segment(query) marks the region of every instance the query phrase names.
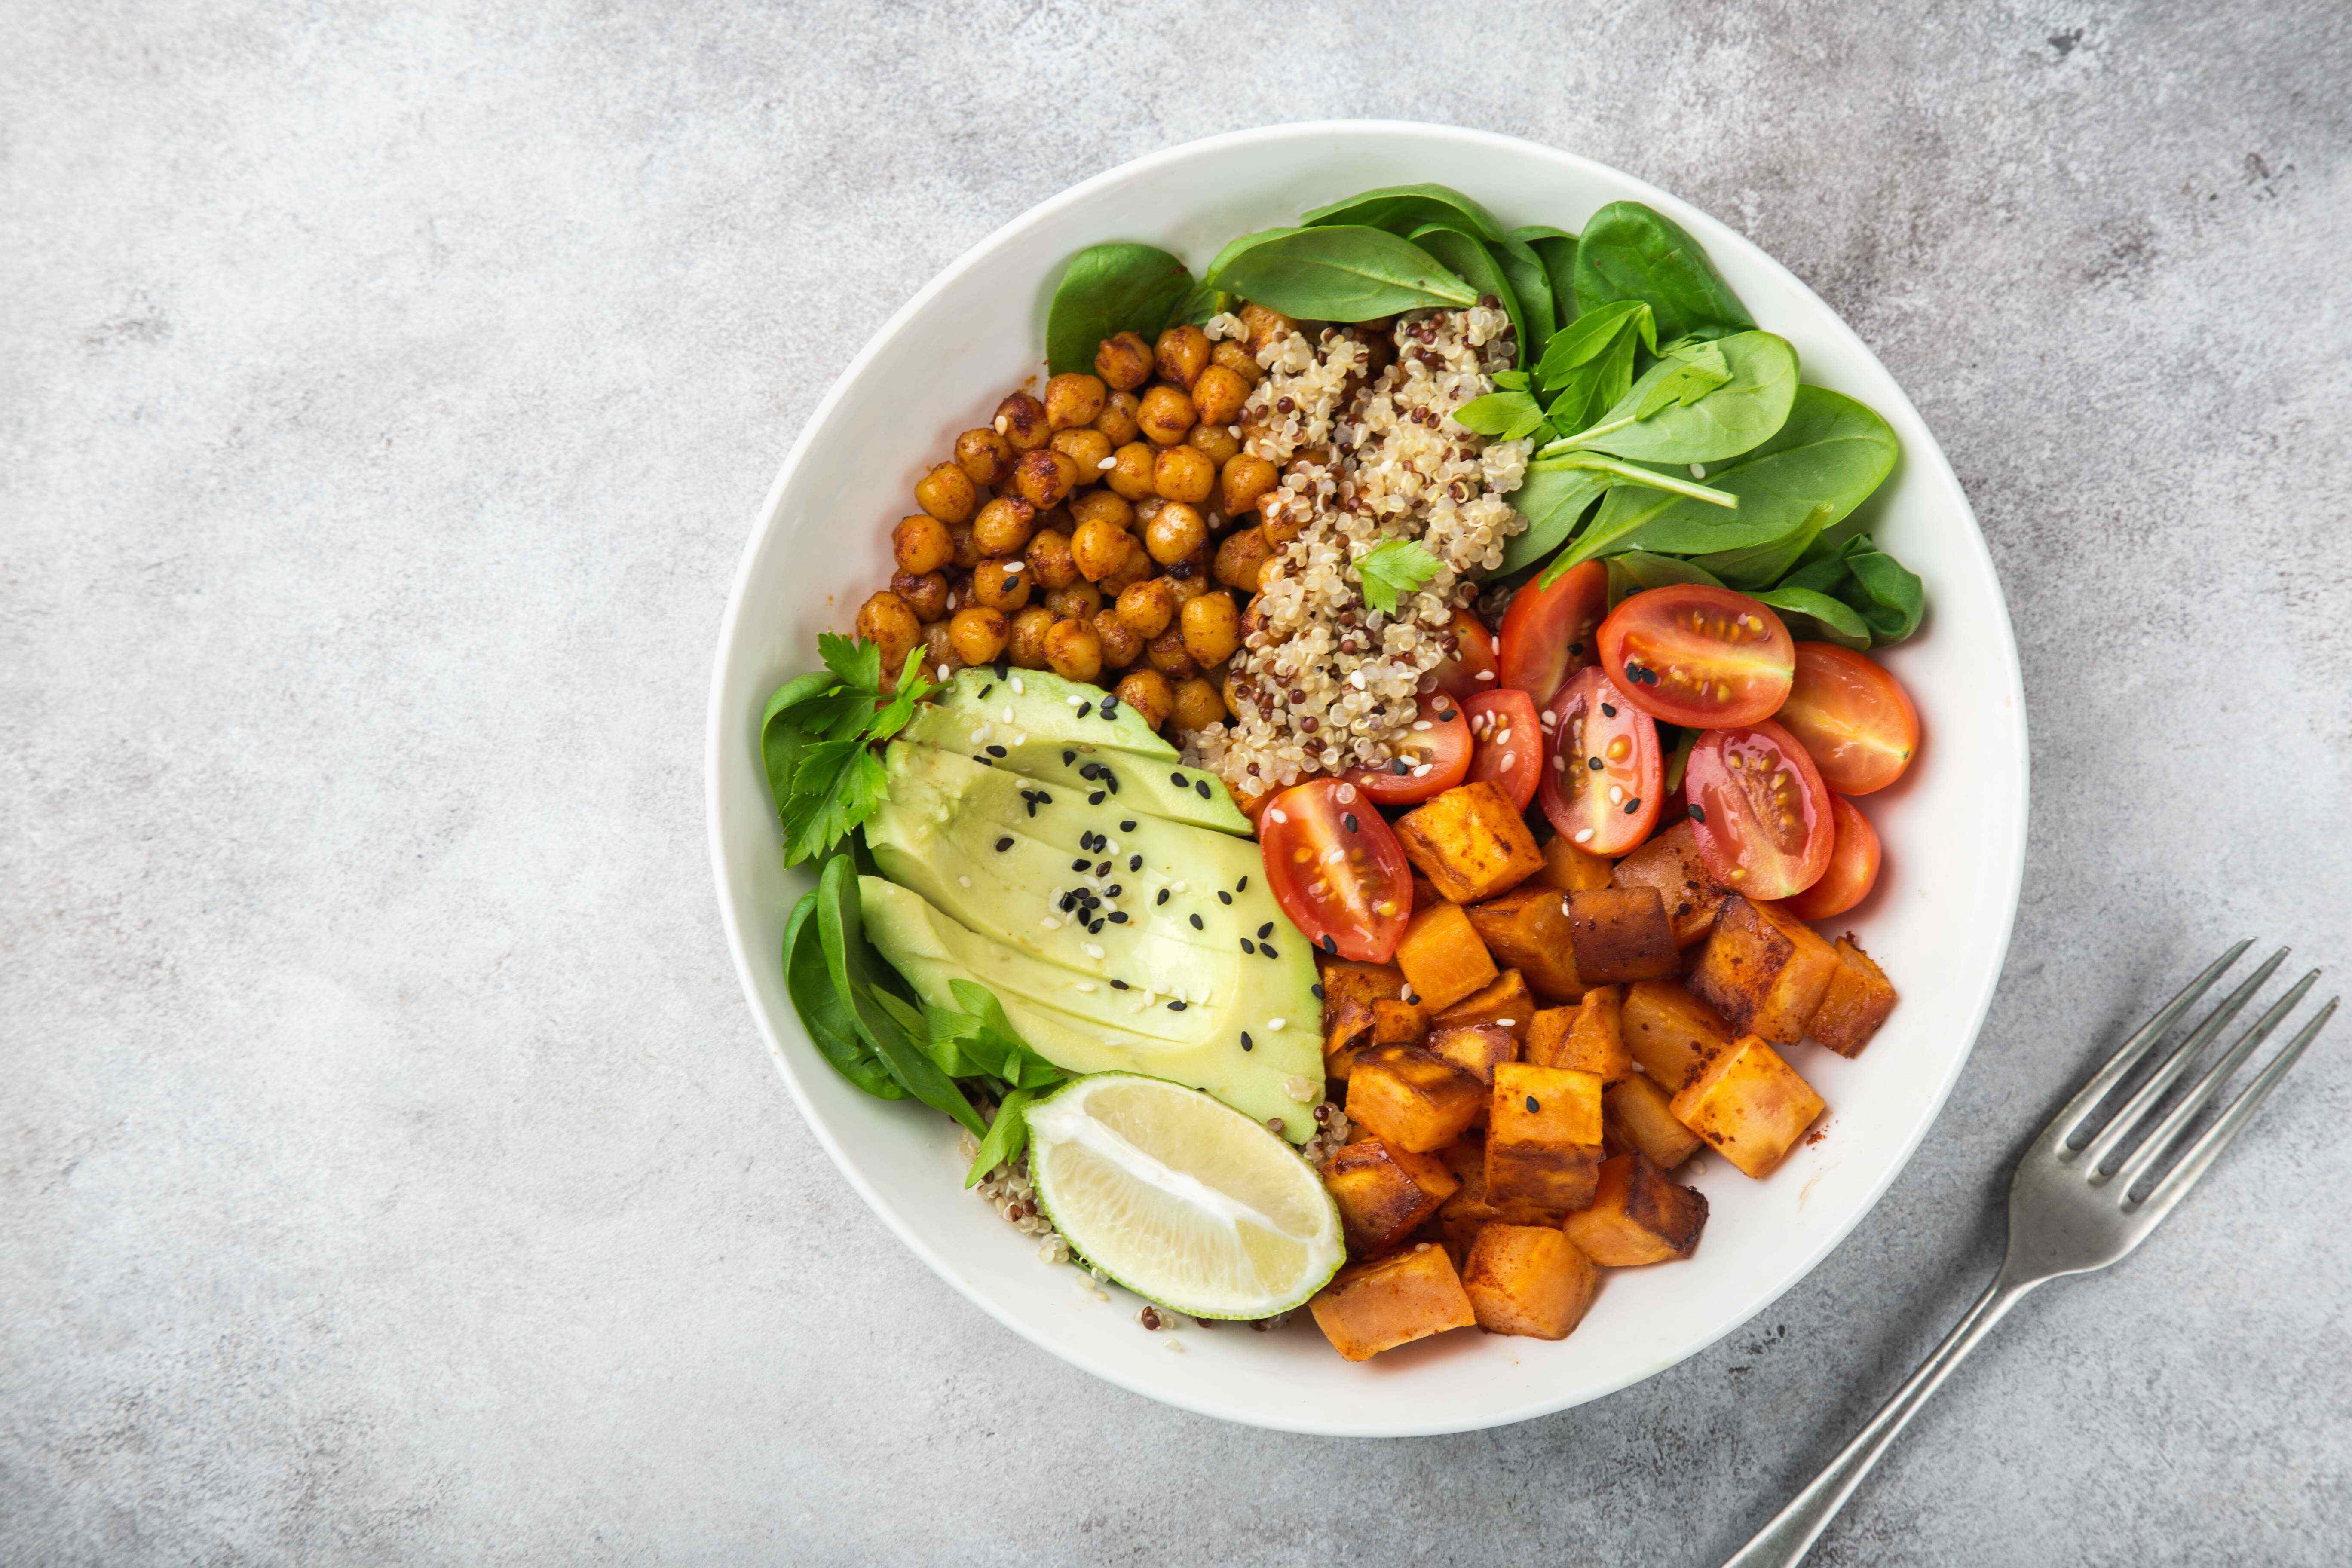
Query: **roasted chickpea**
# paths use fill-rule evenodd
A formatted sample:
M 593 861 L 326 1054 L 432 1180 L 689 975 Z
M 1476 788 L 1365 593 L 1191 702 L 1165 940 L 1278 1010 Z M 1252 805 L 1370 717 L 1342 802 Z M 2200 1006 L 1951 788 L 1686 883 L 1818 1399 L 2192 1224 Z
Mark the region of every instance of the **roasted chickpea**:
M 893 575 L 889 590 L 898 595 L 922 622 L 929 623 L 940 620 L 945 614 L 950 589 L 944 573 L 935 571 L 922 574 L 901 572 Z
M 1096 584 L 1082 580 L 1047 594 L 1045 604 L 1058 618 L 1090 619 L 1103 605 L 1105 598 Z
M 1270 547 L 1277 549 L 1299 536 L 1309 515 L 1308 508 L 1289 491 L 1274 490 L 1262 497 L 1258 510 L 1261 520 L 1260 530 Z
M 1114 597 L 1128 587 L 1150 576 L 1154 570 L 1154 563 L 1140 541 L 1129 534 L 1128 538 L 1129 552 L 1122 564 L 1097 581 L 1097 585 L 1107 597 Z
M 971 599 L 977 605 L 1008 614 L 1017 611 L 1027 603 L 1032 590 L 1022 560 L 998 557 L 983 560 L 972 573 Z
M 954 648 L 949 621 L 938 620 L 924 626 L 924 647 L 922 667 L 926 674 L 935 680 L 943 680 L 965 664 Z
M 1054 376 L 1047 384 L 1044 402 L 1050 427 L 1057 431 L 1087 426 L 1100 414 L 1108 391 L 1101 378 L 1083 373 L 1068 373 Z
M 1105 435 L 1115 447 L 1135 440 L 1140 433 L 1137 416 L 1139 406 L 1139 399 L 1132 392 L 1113 392 L 1107 399 L 1104 408 L 1094 423 L 1094 427 Z
M 1161 332 L 1155 348 L 1155 368 L 1160 378 L 1190 390 L 1211 361 L 1211 344 L 1204 331 L 1196 325 L 1171 326 Z
M 1163 580 L 1169 584 L 1180 610 L 1182 604 L 1214 589 L 1209 573 L 1205 566 L 1197 571 L 1191 571 L 1189 562 L 1171 566 Z
M 1059 505 L 1069 494 L 1078 479 L 1077 466 L 1069 457 L 1047 447 L 1025 454 L 1015 466 L 1013 484 L 1023 498 L 1041 510 Z
M 1242 453 L 1225 460 L 1221 474 L 1220 489 L 1223 510 L 1236 517 L 1255 509 L 1263 496 L 1275 486 L 1279 474 L 1272 463 L 1252 455 Z
M 1103 652 L 1100 640 L 1090 622 L 1075 618 L 1058 619 L 1046 633 L 1045 640 L 1047 662 L 1053 670 L 1070 680 L 1091 683 L 1100 675 L 1103 666 Z
M 1043 404 L 1026 393 L 1016 392 L 1008 395 L 1001 402 L 992 424 L 1016 453 L 1024 453 L 1043 447 L 1050 437 L 1051 429 Z
M 1247 332 L 1246 349 L 1253 357 L 1267 347 L 1298 331 L 1297 321 L 1255 303 L 1244 303 L 1238 314 Z
M 1263 377 L 1264 372 L 1246 347 L 1240 342 L 1226 341 L 1216 343 L 1212 352 L 1212 362 L 1213 365 L 1229 371 L 1242 380 L 1246 386 L 1254 389 Z
M 1155 384 L 1143 395 L 1137 417 L 1141 431 L 1150 441 L 1160 446 L 1171 446 L 1181 440 L 1196 422 L 1196 413 L 1189 395 L 1173 386 Z
M 1187 650 L 1181 629 L 1173 626 L 1147 644 L 1146 654 L 1150 666 L 1174 681 L 1188 679 L 1200 674 L 1199 668 Z
M 1180 621 L 1187 653 L 1203 668 L 1219 664 L 1231 656 L 1241 644 L 1241 612 L 1230 594 L 1211 593 L 1189 601 L 1181 608 Z
M 1154 448 L 1143 442 L 1132 442 L 1113 452 L 1113 468 L 1104 471 L 1103 482 L 1110 490 L 1129 500 L 1139 500 L 1154 494 Z
M 1236 531 L 1221 542 L 1215 554 L 1213 570 L 1216 581 L 1253 595 L 1258 591 L 1262 569 L 1274 552 L 1260 528 L 1248 528 Z
M 1146 526 L 1145 542 L 1153 559 L 1163 564 L 1170 564 L 1192 553 L 1207 540 L 1206 523 L 1197 509 L 1187 503 L 1171 501 L 1161 507 Z
M 1155 730 L 1164 726 L 1174 707 L 1174 689 L 1166 676 L 1149 668 L 1134 671 L 1124 678 L 1116 689 L 1116 694 L 1123 704 L 1134 710 Z
M 1034 531 L 1037 510 L 1026 500 L 1016 496 L 998 497 L 982 508 L 972 524 L 974 541 L 983 556 L 1009 556 L 1022 551 Z
M 1194 677 L 1175 686 L 1172 698 L 1172 716 L 1181 733 L 1193 731 L 1223 721 L 1227 715 L 1227 709 L 1215 685 L 1204 678 Z
M 1153 349 L 1138 332 L 1123 331 L 1101 341 L 1094 361 L 1097 374 L 1112 388 L 1123 392 L 1131 391 L 1149 378 L 1154 364 Z
M 1044 668 L 1046 663 L 1045 636 L 1056 618 L 1051 610 L 1040 605 L 1032 605 L 1022 610 L 1012 621 L 1007 642 L 1007 656 L 1013 664 L 1024 668 Z
M 954 463 L 943 463 L 933 468 L 915 487 L 915 497 L 924 511 L 944 522 L 954 523 L 970 520 L 977 505 L 977 489 L 969 476 Z
M 1119 568 L 1125 562 L 1133 541 L 1129 532 L 1107 519 L 1098 517 L 1078 525 L 1072 542 L 1072 553 L 1081 574 L 1090 582 L 1097 582 Z
M 1009 621 L 1003 612 L 981 605 L 960 609 L 949 623 L 953 647 L 965 664 L 974 666 L 992 662 L 1003 655 L 1009 635 Z
M 1110 489 L 1097 489 L 1085 491 L 1074 497 L 1069 504 L 1069 514 L 1078 526 L 1100 518 L 1124 530 L 1134 527 L 1136 509 L 1128 499 Z
M 1179 600 L 1169 578 L 1153 578 L 1131 584 L 1119 593 L 1116 608 L 1120 619 L 1145 640 L 1158 636 L 1165 630 L 1177 611 Z
M 1105 465 L 1111 457 L 1114 443 L 1098 429 L 1089 426 L 1056 431 L 1050 440 L 1050 449 L 1070 459 L 1075 466 L 1077 476 L 1076 483 L 1080 486 L 1093 485 L 1101 479 Z
M 994 430 L 984 426 L 967 430 L 958 437 L 954 446 L 955 460 L 976 486 L 996 487 L 1007 481 L 1016 455 L 1004 437 Z
M 1196 426 L 1186 437 L 1184 446 L 1205 456 L 1219 468 L 1242 450 L 1241 443 L 1229 425 L 1204 423 Z
M 1142 654 L 1144 641 L 1122 622 L 1112 608 L 1107 606 L 1093 616 L 1090 621 L 1100 645 L 1103 666 L 1108 669 L 1123 669 L 1134 663 Z
M 922 639 L 922 628 L 916 614 L 897 594 L 885 590 L 875 593 L 862 605 L 856 620 L 856 635 L 879 647 L 885 679 L 894 682 L 908 654 Z
M 1215 463 L 1204 454 L 1188 446 L 1176 446 L 1161 449 L 1156 456 L 1154 467 L 1154 489 L 1159 498 L 1173 502 L 1196 503 L 1206 501 L 1214 489 L 1218 476 Z
M 1205 423 L 1223 426 L 1231 424 L 1236 419 L 1251 390 L 1250 384 L 1232 371 L 1221 365 L 1213 365 L 1202 372 L 1192 388 L 1192 395 L 1200 418 Z
M 1056 530 L 1041 530 L 1031 538 L 1025 552 L 1029 574 L 1038 590 L 1047 591 L 1065 586 L 1079 580 L 1080 574 L 1072 552 L 1071 535 Z
M 947 524 L 925 512 L 904 517 L 893 531 L 893 552 L 898 570 L 918 574 L 940 570 L 953 559 L 954 546 Z
M 975 568 L 987 553 L 979 548 L 973 528 L 969 524 L 950 525 L 950 533 L 953 547 L 952 563 L 956 568 L 968 572 Z

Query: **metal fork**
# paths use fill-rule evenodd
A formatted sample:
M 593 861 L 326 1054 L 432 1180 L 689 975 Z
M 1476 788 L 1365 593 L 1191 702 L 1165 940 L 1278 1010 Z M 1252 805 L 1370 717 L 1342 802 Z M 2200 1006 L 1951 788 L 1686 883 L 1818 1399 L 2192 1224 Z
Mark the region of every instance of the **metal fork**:
M 2053 1279 L 2105 1268 L 2134 1250 L 2199 1181 L 2319 1034 L 2341 999 L 2329 999 L 2167 1170 L 2162 1162 L 2232 1074 L 2302 1002 L 2319 976 L 2315 969 L 2304 976 L 2215 1060 L 2210 1071 L 2159 1115 L 2159 1103 L 2280 967 L 2287 950 L 2273 954 L 2179 1041 L 2109 1118 L 2097 1113 L 2250 945 L 2246 940 L 2231 947 L 2137 1030 L 2050 1122 L 2020 1161 L 2012 1179 L 2007 1254 L 1993 1281 L 1937 1348 L 1815 1480 L 1725 1564 L 1725 1568 L 1787 1568 L 1800 1561 L 1906 1425 L 1963 1359 L 2028 1291 Z

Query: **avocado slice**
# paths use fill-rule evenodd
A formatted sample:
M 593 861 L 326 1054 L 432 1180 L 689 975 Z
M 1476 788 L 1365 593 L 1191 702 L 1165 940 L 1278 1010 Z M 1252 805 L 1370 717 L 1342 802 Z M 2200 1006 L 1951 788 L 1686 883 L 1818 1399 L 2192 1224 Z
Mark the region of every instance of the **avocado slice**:
M 1239 835 L 1252 831 L 1221 779 L 1205 770 L 1183 766 L 1178 753 L 1132 710 L 1101 689 L 1040 670 L 1012 670 L 1000 679 L 990 667 L 961 670 L 941 688 L 938 701 L 919 708 L 900 739 L 989 762 L 1045 784 L 1142 807 L 1154 815 Z
M 1320 1050 L 1312 1029 L 1292 1026 L 1267 1034 L 1251 1021 L 1263 998 L 1234 996 L 1226 1007 L 1202 1006 L 1175 1015 L 961 926 L 917 893 L 885 879 L 861 879 L 861 903 L 866 936 L 928 1004 L 956 1008 L 950 982 L 968 978 L 985 986 L 997 997 L 1012 1025 L 1028 1045 L 1055 1065 L 1075 1072 L 1130 1071 L 1199 1089 L 1259 1121 L 1279 1118 L 1290 1141 L 1302 1143 L 1315 1131 L 1313 1118 L 1287 1089 L 1294 1075 L 1320 1087 Z M 1243 1052 L 1237 1042 L 1244 1027 L 1252 1033 L 1254 1049 Z

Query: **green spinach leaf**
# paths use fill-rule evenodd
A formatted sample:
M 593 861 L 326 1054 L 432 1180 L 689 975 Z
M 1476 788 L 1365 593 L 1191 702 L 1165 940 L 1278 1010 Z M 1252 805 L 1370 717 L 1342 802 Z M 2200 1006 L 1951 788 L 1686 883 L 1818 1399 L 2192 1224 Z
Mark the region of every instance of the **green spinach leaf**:
M 1735 496 L 1598 452 L 1572 452 L 1530 466 L 1525 482 L 1508 499 L 1528 521 L 1526 528 L 1507 543 L 1502 573 L 1508 574 L 1533 563 L 1565 541 L 1593 500 L 1617 484 L 1657 489 L 1717 506 L 1737 506 Z M 1564 563 L 1544 577 L 1547 584 L 1568 568 Z
M 1549 274 L 1538 254 L 1522 241 L 1509 238 L 1492 244 L 1492 251 L 1525 315 L 1520 363 L 1526 365 L 1535 364 L 1559 325 L 1556 300 Z
M 907 1093 L 858 1034 L 848 1007 L 834 986 L 823 948 L 816 911 L 818 894 L 814 889 L 803 897 L 789 917 L 782 942 L 782 962 L 788 996 L 818 1052 L 842 1075 L 867 1093 L 885 1100 L 905 1100 Z
M 1789 627 L 1793 636 L 1805 639 L 1810 631 L 1813 637 L 1859 651 L 1872 647 L 1872 637 L 1866 622 L 1848 605 L 1815 589 L 1786 585 L 1755 592 L 1751 596 L 1796 622 Z
M 1755 325 L 1752 318 L 1711 267 L 1699 245 L 1675 223 L 1643 204 L 1618 201 L 1603 207 L 1588 222 L 1579 240 L 1574 268 L 1574 289 L 1580 309 L 1621 300 L 1643 300 L 1654 310 L 1661 340 L 1680 339 L 1698 329 L 1717 326 L 1741 331 Z
M 1038 1090 L 1021 1087 L 1009 1092 L 999 1105 L 981 1142 L 964 1184 L 967 1190 L 975 1186 L 997 1167 L 1017 1160 L 1028 1143 L 1027 1108 L 1038 1096 Z
M 1582 305 L 1574 290 L 1574 268 L 1579 241 L 1575 236 L 1551 226 L 1527 226 L 1512 230 L 1507 237 L 1528 245 L 1542 261 L 1550 282 L 1557 321 L 1563 325 L 1576 318 Z
M 1523 364 L 1532 331 L 1524 307 L 1493 251 L 1478 238 L 1451 226 L 1433 224 L 1415 229 L 1410 238 L 1472 287 L 1480 298 L 1491 296 L 1500 300 L 1516 331 L 1518 356 L 1515 363 Z
M 1925 597 L 1921 580 L 1866 537 L 1854 536 L 1825 550 L 1817 545 L 1780 586 L 1820 592 L 1843 603 L 1860 618 L 1877 645 L 1899 642 L 1916 632 L 1924 616 Z
M 1156 247 L 1125 241 L 1089 246 L 1073 257 L 1057 286 L 1049 310 L 1046 334 L 1048 366 L 1054 374 L 1091 371 L 1101 340 L 1127 331 L 1138 332 L 1148 342 L 1155 340 L 1175 312 L 1194 292 L 1192 278 L 1180 258 Z
M 1692 583 L 1713 586 L 1725 585 L 1705 568 L 1683 559 L 1635 551 L 1611 556 L 1604 563 L 1608 574 L 1610 604 L 1612 607 L 1633 594 L 1672 584 Z
M 1710 342 L 1691 345 L 1662 358 L 1599 421 L 1541 449 L 1544 458 L 1580 447 L 1652 463 L 1712 463 L 1745 453 L 1775 435 L 1788 416 L 1798 384 L 1796 353 L 1784 339 L 1761 331 L 1742 332 Z M 1727 369 L 1727 377 L 1682 402 L 1682 391 L 1694 365 L 1712 366 L 1718 363 Z M 1660 405 L 1653 406 L 1652 391 L 1664 382 L 1678 389 Z
M 1438 184 L 1416 184 L 1371 189 L 1302 214 L 1300 223 L 1305 226 L 1360 226 L 1382 229 L 1402 236 L 1426 224 L 1438 223 L 1460 228 L 1483 239 L 1498 242 L 1506 236 L 1487 209 L 1460 192 Z
M 1415 244 L 1378 228 L 1352 226 L 1270 231 L 1231 245 L 1205 280 L 1213 286 L 1295 318 L 1357 322 L 1414 309 L 1475 303 L 1476 292 Z
M 858 1038 L 878 1058 L 893 1079 L 913 1098 L 956 1119 L 977 1136 L 986 1131 L 966 1097 L 877 997 L 885 994 L 880 973 L 886 969 L 864 941 L 856 868 L 847 855 L 829 858 L 820 878 L 815 906 L 824 959 L 835 993 L 845 1005 Z

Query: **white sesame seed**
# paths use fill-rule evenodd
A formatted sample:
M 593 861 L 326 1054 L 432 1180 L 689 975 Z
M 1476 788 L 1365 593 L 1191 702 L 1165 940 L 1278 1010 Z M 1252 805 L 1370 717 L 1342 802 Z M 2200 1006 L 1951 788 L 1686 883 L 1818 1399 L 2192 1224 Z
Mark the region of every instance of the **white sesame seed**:
M 993 421 L 993 427 L 1001 436 L 1007 431 L 1009 425 L 1009 416 L 1000 416 Z
M 1022 678 L 1015 676 L 1010 681 L 1011 688 L 1015 695 L 1024 694 L 1025 689 Z
M 1075 984 L 1075 989 L 1081 993 L 1090 994 L 1096 992 L 1097 987 L 1094 982 L 1079 982 Z
M 1181 893 L 1188 890 L 1188 885 L 1186 881 L 1179 879 L 1170 884 L 1172 892 Z
M 1706 465 L 1702 463 L 1693 463 L 1688 466 L 1692 479 L 1705 479 L 1706 470 Z
M 1088 957 L 1101 960 L 1105 955 L 1105 951 L 1099 944 L 1092 942 L 1082 943 L 1082 949 Z
M 1097 467 L 1098 470 L 1108 470 L 1115 467 L 1116 458 L 1107 457 L 1098 462 Z
M 1501 1017 L 1495 1021 L 1497 1026 L 1510 1028 L 1517 1026 L 1517 1019 L 1512 1017 Z
M 1040 923 L 1043 928 L 1048 931 L 1059 930 L 1062 922 L 1056 918 L 1050 915 L 1042 919 Z
M 1482 681 L 1493 681 L 1496 678 L 1496 672 L 1489 670 L 1475 671 L 1473 679 Z
M 1009 704 L 1003 709 L 1002 715 L 1003 721 L 1009 725 L 1014 721 L 1014 709 Z
M 937 669 L 937 678 L 941 683 L 950 679 L 950 672 L 949 666 L 940 663 Z
M 1278 1017 L 1268 1018 L 1265 1026 L 1269 1032 L 1278 1032 L 1286 1026 L 1287 1021 L 1286 1017 Z
M 1077 708 L 1083 705 L 1087 700 L 1078 695 L 1073 694 L 1066 699 L 1066 704 L 1074 709 Z
M 958 879 L 960 886 L 965 889 L 970 889 L 972 885 L 971 879 L 967 876 L 959 876 Z
M 1008 575 L 1020 573 L 1025 566 L 1025 560 L 1020 559 L 1014 559 L 1004 565 L 1003 570 Z

